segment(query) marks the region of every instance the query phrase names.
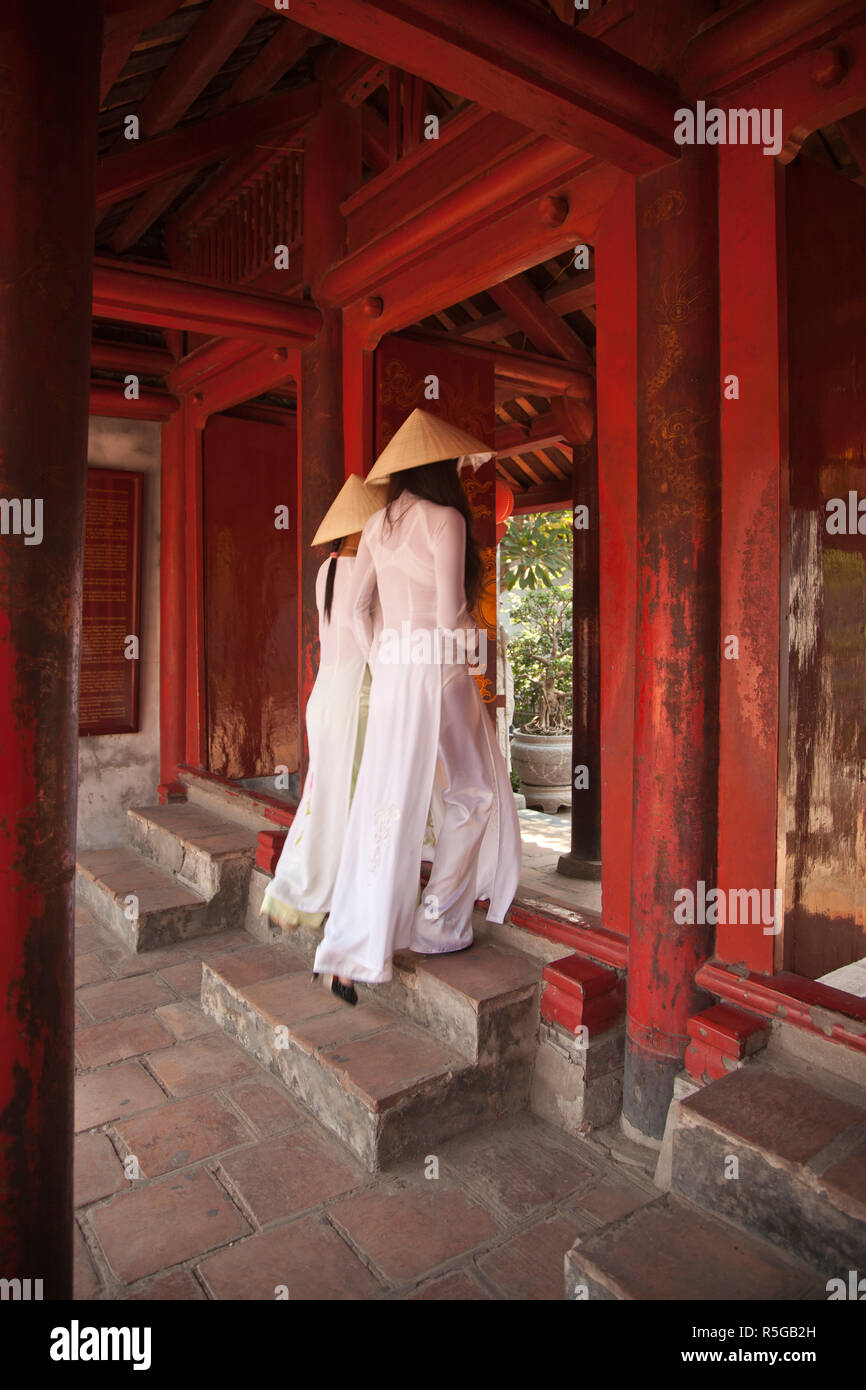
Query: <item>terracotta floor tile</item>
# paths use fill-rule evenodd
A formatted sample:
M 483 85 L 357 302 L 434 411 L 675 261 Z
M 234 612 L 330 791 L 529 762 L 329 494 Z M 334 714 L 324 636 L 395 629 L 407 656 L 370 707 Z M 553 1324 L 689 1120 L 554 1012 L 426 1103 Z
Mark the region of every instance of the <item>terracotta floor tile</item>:
M 147 1061 L 162 1083 L 173 1096 L 184 1097 L 225 1085 L 256 1069 L 256 1061 L 222 1033 L 218 1032 L 188 1042 L 178 1043 L 172 1048 L 149 1055 Z
M 89 1300 L 99 1290 L 101 1281 L 87 1248 L 84 1238 L 76 1222 L 73 1227 L 73 1296 L 75 1300 Z
M 347 1007 L 289 1025 L 289 1035 L 304 1052 L 312 1053 L 320 1049 L 344 1044 L 391 1025 L 395 1022 L 394 1016 L 375 1006 L 362 1003 L 355 1007 Z
M 449 1141 L 442 1164 L 443 1171 L 458 1178 L 474 1197 L 486 1205 L 494 1205 L 509 1216 L 527 1217 L 537 1208 L 561 1201 L 577 1190 L 587 1187 L 594 1177 L 594 1169 L 572 1154 L 540 1125 L 532 1126 L 522 1122 L 510 1132 L 499 1129 L 465 1136 Z
M 77 1133 L 103 1125 L 121 1116 L 138 1113 L 166 1103 L 166 1096 L 154 1080 L 138 1062 L 126 1062 L 113 1067 L 78 1075 L 75 1080 L 75 1128 Z
M 231 1100 L 243 1113 L 255 1128 L 261 1138 L 265 1138 L 284 1133 L 298 1124 L 307 1122 L 304 1113 L 297 1108 L 282 1091 L 263 1082 L 253 1080 L 233 1087 L 228 1093 Z
M 102 959 L 106 962 L 117 977 L 123 978 L 145 973 L 154 973 L 189 959 L 187 951 L 180 945 L 166 947 L 141 953 L 132 953 L 123 945 L 110 948 L 100 953 Z
M 160 1006 L 155 1011 L 156 1016 L 173 1034 L 179 1041 L 186 1041 L 207 1034 L 219 1031 L 219 1024 L 203 1012 L 195 1001 L 185 1001 Z
M 244 998 L 251 1003 L 267 1022 L 274 1026 L 288 1025 L 319 1015 L 349 1009 L 347 1005 L 317 984 L 312 983 L 307 974 L 298 972 L 274 979 L 244 987 L 241 992 Z
M 421 1081 L 445 1071 L 448 1067 L 462 1065 L 455 1054 L 428 1036 L 412 1033 L 398 1026 L 394 1026 L 369 1038 L 339 1046 L 320 1054 L 321 1062 L 340 1077 L 343 1084 L 378 1109 L 404 1095 Z
M 258 1222 L 263 1225 L 304 1210 L 346 1192 L 359 1185 L 365 1178 L 360 1166 L 341 1159 L 309 1126 L 227 1156 L 221 1162 L 222 1168 L 247 1204 Z
M 661 1195 L 659 1189 L 646 1190 L 623 1176 L 613 1174 L 603 1177 L 575 1197 L 569 1205 L 588 1214 L 595 1220 L 604 1225 L 610 1224 L 638 1208 L 655 1200 Z
M 377 1187 L 335 1204 L 328 1212 L 332 1220 L 347 1231 L 354 1244 L 368 1256 L 390 1281 L 399 1283 L 416 1278 L 492 1239 L 498 1234 L 497 1224 L 488 1212 L 458 1191 L 440 1188 L 432 1181 L 423 1188 Z
M 95 1020 L 100 1021 L 151 1008 L 169 1001 L 174 997 L 163 981 L 154 975 L 142 975 L 130 978 L 86 986 L 79 990 L 78 997 Z
M 161 1179 L 117 1196 L 92 1212 L 90 1219 L 105 1258 L 118 1278 L 128 1284 L 179 1264 L 238 1238 L 250 1230 L 247 1222 L 207 1171 L 199 1169 Z
M 114 977 L 105 960 L 106 953 L 88 952 L 75 952 L 75 969 L 74 976 L 76 989 L 89 984 L 98 983 Z
M 76 1135 L 74 1146 L 74 1206 L 78 1208 L 110 1195 L 127 1187 L 128 1183 L 120 1160 L 109 1138 L 100 1132 Z
M 564 1292 L 564 1257 L 578 1236 L 577 1223 L 560 1214 L 534 1225 L 477 1260 L 478 1267 L 501 1291 L 508 1300 L 541 1300 L 562 1301 Z
M 75 1037 L 75 1052 L 82 1066 L 87 1069 L 92 1069 L 163 1047 L 172 1045 L 175 1041 L 173 1034 L 160 1023 L 151 1012 L 143 1012 L 80 1028 Z
M 206 1301 L 206 1294 L 192 1273 L 186 1270 L 177 1270 L 151 1280 L 143 1290 L 130 1295 L 130 1301 Z
M 208 956 L 207 964 L 217 972 L 234 988 L 297 972 L 307 972 L 308 968 L 303 960 L 279 945 L 258 945 L 232 952 Z
M 215 1297 L 221 1300 L 275 1300 L 275 1288 L 286 1287 L 290 1301 L 332 1301 L 369 1299 L 380 1291 L 381 1285 L 322 1216 L 311 1215 L 302 1219 L 275 1227 L 208 1258 L 197 1268 Z
M 464 1271 L 457 1271 L 429 1282 L 407 1296 L 407 1301 L 472 1301 L 491 1300 L 491 1295 L 483 1289 L 479 1283 Z
M 252 1132 L 215 1096 L 203 1095 L 165 1106 L 155 1114 L 117 1122 L 115 1127 L 124 1145 L 138 1159 L 142 1177 L 151 1178 L 253 1140 Z
M 207 934 L 188 940 L 185 944 L 187 950 L 190 955 L 200 959 L 206 959 L 226 952 L 244 948 L 256 944 L 254 938 L 242 928 L 225 930 L 218 933 Z
M 157 978 L 179 994 L 188 997 L 199 997 L 201 986 L 201 962 L 196 959 L 189 959 L 179 964 L 168 967 L 160 971 Z
M 516 992 L 526 992 L 541 980 L 542 963 L 484 944 L 476 944 L 465 952 L 426 957 L 417 968 L 420 972 L 436 977 L 477 1005 L 496 997 Z

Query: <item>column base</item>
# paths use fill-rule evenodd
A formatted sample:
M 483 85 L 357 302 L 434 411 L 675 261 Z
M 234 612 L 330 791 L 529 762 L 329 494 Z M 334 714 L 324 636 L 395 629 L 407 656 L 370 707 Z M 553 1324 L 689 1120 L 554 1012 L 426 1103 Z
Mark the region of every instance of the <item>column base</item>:
M 579 879 L 595 881 L 601 881 L 601 861 L 582 858 L 571 853 L 560 856 L 556 871 L 566 876 Z
M 660 1146 L 664 1135 L 668 1111 L 673 1096 L 675 1078 L 683 1069 L 683 1059 L 650 1053 L 637 1045 L 628 1037 L 626 1041 L 623 1081 L 622 1129 L 635 1141 Z

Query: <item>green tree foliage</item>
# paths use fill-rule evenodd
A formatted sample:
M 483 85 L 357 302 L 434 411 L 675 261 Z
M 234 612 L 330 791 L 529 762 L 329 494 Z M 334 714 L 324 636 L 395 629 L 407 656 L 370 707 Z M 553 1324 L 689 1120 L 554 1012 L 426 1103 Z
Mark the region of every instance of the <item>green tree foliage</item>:
M 572 545 L 571 511 L 565 510 L 538 513 L 512 518 L 499 547 L 501 584 L 506 589 L 536 590 L 553 587 L 571 575 L 573 554 Z
M 572 598 L 570 585 L 559 588 L 545 587 L 525 594 L 513 605 L 509 616 L 512 623 L 525 629 L 509 643 L 508 654 L 514 676 L 515 722 L 519 722 L 521 714 L 531 713 L 530 722 L 523 725 L 527 732 L 562 733 L 571 728 L 572 694 Z

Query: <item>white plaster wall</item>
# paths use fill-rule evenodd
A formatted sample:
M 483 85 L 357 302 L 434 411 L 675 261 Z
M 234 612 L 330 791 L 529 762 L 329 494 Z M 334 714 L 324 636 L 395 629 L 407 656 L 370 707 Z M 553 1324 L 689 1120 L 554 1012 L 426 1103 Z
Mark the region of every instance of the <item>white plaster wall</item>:
M 159 574 L 161 427 L 157 422 L 90 417 L 88 464 L 145 473 L 142 541 L 140 733 L 79 737 L 79 777 L 77 841 L 79 850 L 120 846 L 126 843 L 125 810 L 131 805 L 154 804 L 159 780 Z

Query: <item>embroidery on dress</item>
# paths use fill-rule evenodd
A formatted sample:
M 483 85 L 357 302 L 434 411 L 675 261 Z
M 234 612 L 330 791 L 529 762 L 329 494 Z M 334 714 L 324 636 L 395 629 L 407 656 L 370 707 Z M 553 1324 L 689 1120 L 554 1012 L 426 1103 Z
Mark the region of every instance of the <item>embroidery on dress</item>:
M 383 850 L 393 837 L 394 825 L 400 817 L 400 810 L 394 803 L 386 807 L 377 807 L 374 816 L 374 848 L 369 861 L 369 872 L 374 873 L 380 865 Z

